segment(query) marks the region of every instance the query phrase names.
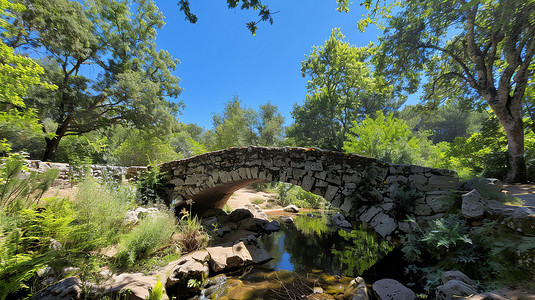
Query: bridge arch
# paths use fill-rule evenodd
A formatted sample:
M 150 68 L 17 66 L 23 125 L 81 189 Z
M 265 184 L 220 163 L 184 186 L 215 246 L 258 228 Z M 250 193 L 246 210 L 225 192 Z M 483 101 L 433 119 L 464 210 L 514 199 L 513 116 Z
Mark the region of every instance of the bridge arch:
M 311 148 L 285 147 L 281 148 L 249 146 L 249 147 L 232 148 L 203 154 L 180 160 L 168 162 L 160 165 L 160 172 L 168 175 L 165 190 L 168 200 L 194 200 L 194 209 L 201 210 L 212 208 L 222 208 L 234 191 L 254 182 L 265 181 L 274 181 L 285 182 L 301 186 L 305 190 L 323 197 L 334 206 L 343 210 L 355 221 L 367 222 L 384 236 L 398 229 L 405 230 L 404 225 L 398 222 L 400 212 L 422 216 L 430 216 L 444 212 L 447 208 L 444 203 L 451 189 L 459 189 L 459 182 L 455 172 L 448 170 L 427 168 L 409 165 L 396 165 L 385 163 L 375 159 L 357 155 Z

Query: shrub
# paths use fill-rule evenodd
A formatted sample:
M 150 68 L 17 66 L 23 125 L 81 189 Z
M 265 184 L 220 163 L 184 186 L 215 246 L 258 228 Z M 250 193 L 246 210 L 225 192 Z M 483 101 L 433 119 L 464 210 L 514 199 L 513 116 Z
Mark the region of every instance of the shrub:
M 109 186 L 99 183 L 91 177 L 86 177 L 78 187 L 79 189 L 75 197 L 75 201 L 74 208 L 76 212 L 76 224 L 80 226 L 75 237 L 73 237 L 76 244 L 83 245 L 86 250 L 89 250 L 108 245 L 116 241 L 120 232 L 126 227 L 123 224 L 126 211 L 134 205 L 134 197 L 129 187 L 119 186 Z
M 41 198 L 44 193 L 48 189 L 59 174 L 59 170 L 55 169 L 50 169 L 43 173 L 39 173 L 31 172 L 29 175 L 23 174 L 28 171 L 25 165 L 25 156 L 22 154 L 11 154 L 5 161 L 0 169 L 0 209 L 4 210 L 9 213 L 13 213 L 18 210 L 25 208 L 29 208 L 32 204 L 37 203 Z
M 192 216 L 192 214 L 184 209 L 181 212 L 182 216 L 178 223 L 178 229 L 180 236 L 180 246 L 182 253 L 187 253 L 203 248 L 207 246 L 209 241 L 209 236 L 204 230 L 199 219 L 195 216 Z
M 286 206 L 292 204 L 302 208 L 311 208 L 318 209 L 325 200 L 321 197 L 310 192 L 307 192 L 301 188 L 301 187 L 285 183 L 280 183 L 277 189 L 279 195 L 279 199 L 285 207 Z
M 157 214 L 150 214 L 140 220 L 139 224 L 130 232 L 123 236 L 119 244 L 119 250 L 117 255 L 117 259 L 120 265 L 125 266 L 133 266 L 136 261 L 140 259 L 146 258 L 153 253 L 159 248 L 165 245 L 176 229 L 174 216 L 168 212 L 165 213 L 161 212 Z

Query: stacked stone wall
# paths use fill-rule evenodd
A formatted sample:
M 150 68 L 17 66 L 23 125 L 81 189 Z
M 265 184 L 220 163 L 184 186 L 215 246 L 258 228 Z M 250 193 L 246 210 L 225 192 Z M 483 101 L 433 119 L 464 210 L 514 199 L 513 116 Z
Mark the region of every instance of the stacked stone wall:
M 222 207 L 235 190 L 256 181 L 276 181 L 292 183 L 323 197 L 333 205 L 345 211 L 354 222 L 361 221 L 369 224 L 384 236 L 399 230 L 410 231 L 409 225 L 401 221 L 409 216 L 419 219 L 434 218 L 445 212 L 449 208 L 450 190 L 457 190 L 460 185 L 456 173 L 449 170 L 428 168 L 417 166 L 388 164 L 375 159 L 362 156 L 312 148 L 273 148 L 249 146 L 251 147 L 231 148 L 200 155 L 186 159 L 160 164 L 160 170 L 170 178 L 165 191 L 171 201 L 179 202 L 192 199 L 197 210 L 215 207 Z
M 44 172 L 49 169 L 59 169 L 59 174 L 56 180 L 54 181 L 53 186 L 63 187 L 67 187 L 72 185 L 74 179 L 78 180 L 85 176 L 87 172 L 93 177 L 99 179 L 103 178 L 110 179 L 121 182 L 136 180 L 139 174 L 147 170 L 147 166 L 132 166 L 128 167 L 116 166 L 94 165 L 89 165 L 81 167 L 76 167 L 66 163 L 45 162 L 38 160 L 28 160 L 27 165 L 29 171 L 38 172 Z

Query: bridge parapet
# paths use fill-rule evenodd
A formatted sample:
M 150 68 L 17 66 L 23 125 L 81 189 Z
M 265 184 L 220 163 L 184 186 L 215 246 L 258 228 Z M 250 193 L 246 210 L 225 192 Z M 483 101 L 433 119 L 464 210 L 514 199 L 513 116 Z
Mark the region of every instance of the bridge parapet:
M 170 176 L 165 190 L 170 200 L 182 201 L 190 199 L 194 200 L 194 208 L 198 210 L 222 207 L 234 191 L 251 183 L 261 181 L 276 181 L 292 183 L 323 197 L 334 206 L 343 210 L 355 221 L 363 221 L 368 223 L 384 236 L 390 234 L 398 229 L 405 231 L 411 230 L 407 224 L 399 221 L 409 216 L 428 217 L 442 213 L 448 208 L 447 202 L 450 192 L 459 188 L 459 182 L 455 172 L 448 170 L 427 168 L 409 165 L 392 165 L 375 159 L 357 155 L 311 148 L 300 148 L 292 147 L 276 148 L 249 146 L 250 147 L 233 148 L 207 153 L 189 158 L 161 164 L 159 169 Z

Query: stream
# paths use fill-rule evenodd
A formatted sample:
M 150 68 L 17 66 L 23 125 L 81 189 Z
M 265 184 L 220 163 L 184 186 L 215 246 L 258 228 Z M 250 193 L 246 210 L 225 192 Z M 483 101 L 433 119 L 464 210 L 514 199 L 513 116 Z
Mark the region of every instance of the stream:
M 363 277 L 368 283 L 380 278 L 403 279 L 400 250 L 395 250 L 392 244 L 379 238 L 372 229 L 364 229 L 360 227 L 349 232 L 337 228 L 330 223 L 331 212 L 314 211 L 316 212 L 293 216 L 294 223 L 281 223 L 280 231 L 264 235 L 259 238 L 260 243 L 273 259 L 259 266 L 254 266 L 229 274 L 217 276 L 211 279 L 213 282 L 199 299 L 296 299 L 320 291 L 323 296 L 317 299 L 343 299 L 352 280 L 359 276 Z

